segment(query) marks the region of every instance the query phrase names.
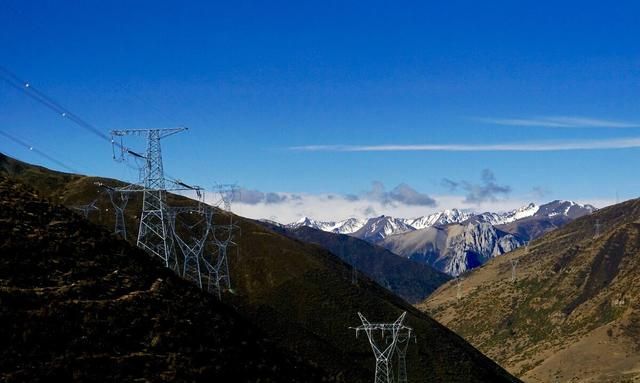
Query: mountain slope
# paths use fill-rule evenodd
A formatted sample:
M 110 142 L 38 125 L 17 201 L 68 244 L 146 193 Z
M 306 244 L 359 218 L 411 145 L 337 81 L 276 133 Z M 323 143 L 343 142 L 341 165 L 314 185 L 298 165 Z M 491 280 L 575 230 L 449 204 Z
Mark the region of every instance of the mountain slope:
M 398 255 L 422 262 L 450 275 L 456 276 L 481 265 L 491 258 L 503 254 L 516 248 L 522 244 L 522 240 L 510 234 L 497 229 L 489 223 L 479 223 L 468 222 L 460 224 L 454 224 L 442 227 L 435 226 L 413 232 L 391 236 L 384 240 L 381 245 Z
M 447 283 L 427 299 L 421 307 L 494 358 L 511 371 L 529 382 L 569 381 L 592 382 L 618 382 L 637 381 L 640 377 L 640 309 L 637 303 L 640 296 L 640 200 L 634 200 L 608 207 L 578 219 L 540 238 L 524 248 L 494 259 L 466 276 L 462 284 L 463 297 L 459 302 L 456 298 L 457 287 Z M 518 258 L 516 283 L 511 282 L 511 262 Z M 602 225 L 600 236 L 595 236 L 597 224 Z
M 322 381 L 326 375 L 302 361 L 286 354 L 264 338 L 261 332 L 232 310 L 175 275 L 144 253 L 62 207 L 55 207 L 37 198 L 35 194 L 6 178 L 0 177 L 0 341 L 0 381 L 133 381 L 137 379 L 160 381 L 205 381 L 220 380 L 244 382 L 257 381 Z
M 387 288 L 410 303 L 416 303 L 421 302 L 438 287 L 450 279 L 448 275 L 437 271 L 429 266 L 400 257 L 383 248 L 351 236 L 326 232 L 308 227 L 301 227 L 293 230 L 285 230 L 283 234 L 291 236 L 305 242 L 312 243 L 322 247 L 336 255 L 345 262 L 356 268 L 360 272 L 365 274 L 383 286 Z
M 268 229 L 251 220 L 236 217 L 242 233 L 239 241 L 240 253 L 230 258 L 231 279 L 235 294 L 225 294 L 223 300 L 231 305 L 247 320 L 260 328 L 281 348 L 323 371 L 327 371 L 326 381 L 358 383 L 371 381 L 374 369 L 373 357 L 367 341 L 356 337 L 348 327 L 359 324 L 356 312 L 362 312 L 372 320 L 393 320 L 402 312 L 407 311 L 407 324 L 413 328 L 420 341 L 410 347 L 407 357 L 409 379 L 413 381 L 422 380 L 457 382 L 513 382 L 517 380 L 456 335 L 368 278 L 362 276 L 357 287 L 351 284 L 351 268 L 336 256 L 318 246 L 291 239 Z M 80 199 L 96 195 L 92 178 L 81 177 L 73 181 L 74 188 L 61 184 L 56 190 L 46 187 L 38 190 L 46 196 L 59 196 L 72 189 Z M 102 210 L 102 215 L 94 214 L 89 218 L 96 221 L 105 220 L 108 214 Z M 139 213 L 133 208 L 127 213 L 132 217 Z M 65 203 L 76 203 L 70 198 L 65 198 Z M 6 169 L 0 159 L 0 169 Z M 98 206 L 104 200 L 101 194 Z M 17 178 L 25 175 L 18 171 Z

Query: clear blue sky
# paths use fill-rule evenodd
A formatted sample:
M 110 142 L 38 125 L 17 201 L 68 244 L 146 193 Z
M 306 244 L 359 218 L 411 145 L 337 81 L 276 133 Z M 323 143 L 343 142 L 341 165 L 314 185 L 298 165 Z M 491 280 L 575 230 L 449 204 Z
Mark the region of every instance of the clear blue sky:
M 640 148 L 537 152 L 503 151 L 393 151 L 291 150 L 300 145 L 468 145 L 521 144 L 593 140 L 602 141 L 640 137 L 640 4 L 636 1 L 392 1 L 230 1 L 36 1 L 0 0 L 0 62 L 102 130 L 186 125 L 191 131 L 168 139 L 164 147 L 167 170 L 173 175 L 205 187 L 217 182 L 237 182 L 246 188 L 277 192 L 357 194 L 369 189 L 372 181 L 381 181 L 389 190 L 402 182 L 429 196 L 449 193 L 442 179 L 478 184 L 483 169 L 491 169 L 498 184 L 511 188 L 506 198 L 527 199 L 533 187 L 545 190 L 544 199 L 614 200 L 617 189 L 622 199 L 636 197 L 640 182 L 636 176 Z M 113 163 L 109 145 L 52 113 L 8 85 L 0 82 L 0 127 L 83 172 L 131 179 L 128 168 Z M 0 137 L 0 151 L 28 161 L 56 166 Z

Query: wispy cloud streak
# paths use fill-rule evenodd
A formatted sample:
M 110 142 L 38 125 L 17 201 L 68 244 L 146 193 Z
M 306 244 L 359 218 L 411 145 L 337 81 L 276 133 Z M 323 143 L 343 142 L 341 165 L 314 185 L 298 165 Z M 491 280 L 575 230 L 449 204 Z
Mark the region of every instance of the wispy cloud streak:
M 640 128 L 640 123 L 634 122 L 617 121 L 584 117 L 558 116 L 552 116 L 548 117 L 522 118 L 477 118 L 476 120 L 486 123 L 507 126 L 541 127 L 554 128 Z
M 640 148 L 640 137 L 633 137 L 629 138 L 624 138 L 592 140 L 555 141 L 520 143 L 488 144 L 445 144 L 401 145 L 388 144 L 380 145 L 310 145 L 289 147 L 289 150 L 311 152 L 390 152 L 411 151 L 454 152 L 536 152 L 559 151 L 586 150 L 608 150 L 617 149 Z

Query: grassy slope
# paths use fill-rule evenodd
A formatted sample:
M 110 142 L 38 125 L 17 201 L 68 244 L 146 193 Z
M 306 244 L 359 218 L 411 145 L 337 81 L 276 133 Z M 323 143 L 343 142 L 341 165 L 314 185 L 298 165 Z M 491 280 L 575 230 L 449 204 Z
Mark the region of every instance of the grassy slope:
M 464 297 L 459 302 L 456 298 L 456 286 L 452 283 L 446 284 L 419 306 L 464 337 L 515 374 L 530 382 L 568 381 L 621 382 L 640 379 L 640 308 L 637 303 L 640 293 L 640 200 L 634 200 L 609 207 L 575 221 L 533 242 L 528 251 L 523 248 L 493 260 L 481 268 L 471 272 L 462 283 Z M 511 260 L 518 258 L 519 262 L 517 269 L 518 278 L 516 283 L 511 283 Z M 602 235 L 594 239 L 596 219 L 602 224 Z
M 239 257 L 233 256 L 230 261 L 232 281 L 236 294 L 224 296 L 224 300 L 235 306 L 241 314 L 262 328 L 274 340 L 311 364 L 333 371 L 333 379 L 337 381 L 368 382 L 372 378 L 374 364 L 368 343 L 362 338 L 356 339 L 349 326 L 359 325 L 356 312 L 361 311 L 372 320 L 393 320 L 403 311 L 408 311 L 407 324 L 414 327 L 419 338 L 418 346 L 412 346 L 408 354 L 409 376 L 411 380 L 424 380 L 454 382 L 499 382 L 516 381 L 511 376 L 452 332 L 368 279 L 363 279 L 357 288 L 351 285 L 350 268 L 338 258 L 320 247 L 291 239 L 271 231 L 252 221 L 238 217 L 242 232 Z M 47 196 L 54 197 L 66 203 L 77 203 L 70 196 L 72 191 L 84 203 L 97 193 L 92 179 L 73 179 L 75 189 L 62 182 L 51 182 L 38 190 Z M 40 187 L 30 172 L 19 171 L 12 174 L 24 182 Z M 108 224 L 109 217 L 103 212 L 103 216 L 95 214 L 90 218 Z M 0 160 L 0 169 L 17 168 L 6 164 L 10 159 Z M 131 215 L 138 211 L 132 206 Z

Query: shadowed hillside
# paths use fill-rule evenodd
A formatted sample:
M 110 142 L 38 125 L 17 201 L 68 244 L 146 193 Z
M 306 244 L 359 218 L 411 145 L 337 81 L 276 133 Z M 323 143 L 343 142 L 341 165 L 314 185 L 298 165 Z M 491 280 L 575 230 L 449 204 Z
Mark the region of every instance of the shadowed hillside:
M 363 337 L 356 339 L 353 331 L 347 327 L 360 324 L 356 314 L 359 310 L 369 318 L 376 321 L 393 320 L 403 311 L 408 311 L 407 324 L 414 328 L 419 341 L 410 347 L 407 358 L 410 381 L 475 382 L 509 382 L 518 381 L 459 337 L 368 278 L 362 278 L 357 288 L 351 284 L 351 268 L 336 256 L 318 246 L 291 239 L 265 228 L 254 221 L 237 217 L 241 231 L 239 256 L 230 257 L 231 279 L 235 294 L 225 294 L 222 299 L 233 306 L 245 318 L 259 327 L 282 348 L 311 365 L 330 373 L 325 381 L 348 382 L 369 382 L 373 376 L 374 363 L 369 345 Z M 97 192 L 92 178 L 72 179 L 74 194 L 85 198 Z M 42 187 L 38 190 L 48 197 L 65 195 L 65 203 L 76 204 L 70 196 L 69 186 L 59 181 L 57 189 Z M 89 217 L 95 221 L 108 223 L 105 212 Z M 14 171 L 13 175 L 26 182 L 30 173 Z M 131 219 L 138 213 L 132 207 L 128 212 Z
M 209 381 L 218 380 L 243 382 L 264 381 L 321 382 L 327 376 L 298 358 L 278 350 L 262 333 L 232 310 L 178 277 L 142 252 L 62 207 L 55 207 L 38 199 L 34 193 L 0 176 L 0 341 L 2 345 L 0 363 L 0 381 L 133 381 L 137 379 L 160 381 Z
M 581 218 L 532 242 L 528 249 L 522 248 L 494 260 L 467 275 L 462 283 L 463 297 L 458 302 L 454 283 L 446 284 L 432 295 L 420 307 L 451 328 L 524 380 L 530 382 L 630 382 L 640 380 L 640 307 L 637 302 L 640 297 L 640 200 L 633 200 L 609 207 Z M 518 259 L 516 283 L 511 282 L 511 261 Z
M 422 301 L 437 288 L 451 278 L 447 275 L 436 270 L 424 264 L 401 257 L 381 247 L 351 236 L 327 232 L 305 226 L 294 229 L 286 229 L 270 225 L 275 230 L 284 234 L 303 241 L 316 244 L 328 250 L 366 275 L 404 299 L 411 303 L 417 303 Z

